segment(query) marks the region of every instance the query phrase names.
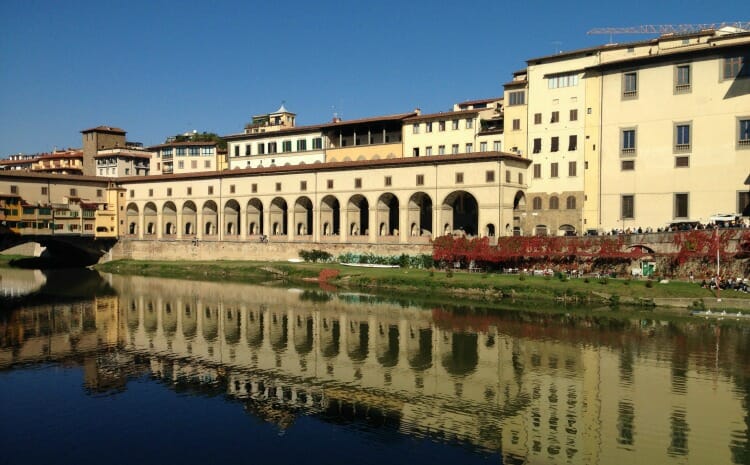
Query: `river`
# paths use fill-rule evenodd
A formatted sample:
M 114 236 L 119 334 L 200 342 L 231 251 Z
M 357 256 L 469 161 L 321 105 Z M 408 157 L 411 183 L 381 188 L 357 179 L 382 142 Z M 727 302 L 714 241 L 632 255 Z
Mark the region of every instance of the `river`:
M 413 300 L 324 290 L 106 275 L 87 270 L 38 273 L 0 269 L 3 294 L 13 298 L 0 315 L 0 463 L 157 463 L 392 464 L 485 463 L 526 464 L 750 464 L 750 324 L 736 321 L 654 317 L 646 313 L 595 311 L 558 313 L 461 305 L 459 301 L 427 306 Z

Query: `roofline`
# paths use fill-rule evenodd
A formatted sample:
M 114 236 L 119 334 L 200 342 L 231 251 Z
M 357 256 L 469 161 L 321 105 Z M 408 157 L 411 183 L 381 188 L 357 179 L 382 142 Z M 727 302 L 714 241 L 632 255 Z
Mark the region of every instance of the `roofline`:
M 84 175 L 64 174 L 48 174 L 29 171 L 24 171 L 0 170 L 0 180 L 4 177 L 11 178 L 45 179 L 57 181 L 82 182 L 93 182 L 100 183 L 105 185 L 113 180 L 113 178 L 108 178 Z
M 177 147 L 186 146 L 184 147 L 193 146 L 217 146 L 219 142 L 211 141 L 185 141 L 182 142 L 165 143 L 146 147 L 145 150 L 147 151 L 153 149 L 163 148 L 168 147 Z
M 490 98 L 471 100 L 466 101 L 455 104 L 459 106 L 464 105 L 472 105 L 482 103 L 488 103 L 503 100 L 503 96 L 499 96 L 501 97 Z
M 259 138 L 279 135 L 280 134 L 286 134 L 291 135 L 309 131 L 313 132 L 317 130 L 321 130 L 322 125 L 309 125 L 305 126 L 299 126 L 284 128 L 278 130 L 265 132 L 253 133 L 240 133 L 221 136 L 222 139 L 227 140 L 239 140 L 249 138 Z
M 446 117 L 455 116 L 460 116 L 472 114 L 477 115 L 482 109 L 469 109 L 471 110 L 466 110 L 450 111 L 426 114 L 406 118 L 402 121 L 408 122 L 424 120 L 431 119 L 438 119 Z
M 128 132 L 120 128 L 101 126 L 97 127 L 81 130 L 80 133 L 97 132 L 102 132 L 114 134 L 124 134 Z
M 328 128 L 361 124 L 368 123 L 392 121 L 401 121 L 407 118 L 417 115 L 417 112 L 410 112 L 406 113 L 388 115 L 366 118 L 351 120 L 343 120 L 338 122 L 334 122 L 321 125 L 321 128 Z

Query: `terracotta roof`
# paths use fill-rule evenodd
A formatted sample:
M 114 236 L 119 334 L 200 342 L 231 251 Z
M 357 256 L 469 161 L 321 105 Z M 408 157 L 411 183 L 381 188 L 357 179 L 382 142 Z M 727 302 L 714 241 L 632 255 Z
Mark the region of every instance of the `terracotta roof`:
M 126 152 L 116 152 L 118 153 L 98 154 L 93 156 L 94 159 L 98 158 L 117 157 L 128 158 L 151 159 L 152 155 L 140 153 Z
M 478 114 L 481 109 L 474 109 L 470 110 L 449 111 L 429 114 L 424 114 L 417 116 L 406 118 L 402 121 L 407 122 L 429 120 L 434 119 L 449 118 L 458 116 L 473 115 Z
M 42 154 L 33 161 L 53 159 L 78 158 L 83 158 L 83 151 L 67 151 L 65 152 L 55 152 L 47 154 Z
M 408 113 L 404 113 L 359 119 L 351 120 L 344 120 L 321 125 L 321 128 L 330 128 L 344 126 L 377 122 L 396 121 L 400 121 L 413 116 L 416 116 L 416 112 L 410 112 Z
M 501 100 L 503 100 L 503 99 L 502 95 L 501 97 L 490 98 L 473 100 L 461 102 L 456 105 L 462 106 L 469 105 L 474 105 L 484 103 L 489 103 Z
M 80 131 L 81 133 L 96 132 L 105 132 L 119 134 L 126 134 L 126 131 L 120 128 L 107 126 L 99 126 L 97 127 L 91 128 Z
M 334 171 L 345 169 L 367 169 L 419 165 L 426 165 L 451 164 L 469 161 L 514 160 L 530 164 L 532 160 L 510 153 L 493 151 L 463 154 L 401 158 L 339 162 L 317 163 L 301 165 L 289 165 L 273 167 L 265 167 L 238 169 L 220 171 L 157 175 L 119 178 L 122 184 L 133 182 L 161 182 L 165 180 L 220 178 L 227 178 L 251 175 L 274 175 L 297 172 Z
M 528 80 L 521 80 L 517 81 L 510 81 L 506 83 L 503 84 L 504 87 L 509 87 L 528 84 Z

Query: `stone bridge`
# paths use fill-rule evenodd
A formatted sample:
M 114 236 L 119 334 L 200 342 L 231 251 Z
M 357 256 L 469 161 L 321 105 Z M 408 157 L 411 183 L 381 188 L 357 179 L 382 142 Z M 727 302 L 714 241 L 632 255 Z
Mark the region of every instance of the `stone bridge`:
M 117 238 L 96 238 L 91 236 L 72 234 L 18 234 L 4 227 L 0 232 L 0 252 L 25 243 L 38 243 L 45 249 L 41 256 L 45 262 L 60 266 L 78 267 L 92 265 L 98 263 L 102 256 L 108 253 L 117 242 Z

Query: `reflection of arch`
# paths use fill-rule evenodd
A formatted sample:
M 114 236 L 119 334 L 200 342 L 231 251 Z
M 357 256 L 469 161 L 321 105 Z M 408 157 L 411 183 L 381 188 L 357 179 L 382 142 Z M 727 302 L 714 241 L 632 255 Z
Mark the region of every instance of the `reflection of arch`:
M 203 332 L 204 339 L 208 342 L 212 342 L 216 340 L 218 333 L 218 308 L 211 309 L 209 306 L 206 306 L 201 316 Z
M 276 352 L 282 352 L 286 350 L 288 339 L 288 317 L 285 313 L 279 316 L 275 313 L 272 313 L 271 318 L 269 334 L 272 349 Z
M 246 338 L 249 346 L 253 348 L 258 348 L 262 346 L 264 335 L 264 314 L 260 311 L 249 311 L 247 317 Z
M 172 201 L 168 201 L 163 205 L 162 210 L 162 221 L 164 225 L 164 229 L 163 231 L 165 235 L 175 235 L 177 232 L 177 215 L 176 217 L 177 210 L 175 205 Z
M 367 323 L 363 322 L 350 322 L 350 332 L 347 337 L 347 352 L 350 359 L 355 362 L 361 362 L 366 360 L 369 351 L 368 347 L 369 343 L 369 327 Z
M 312 202 L 308 197 L 304 196 L 298 198 L 295 203 L 294 210 L 294 217 L 293 221 L 295 226 L 295 234 L 302 236 L 312 234 L 313 228 L 313 207 Z
M 410 336 L 407 340 L 407 356 L 410 367 L 415 370 L 420 371 L 426 370 L 432 366 L 432 330 L 428 328 L 416 330 L 410 330 Z
M 469 235 L 476 235 L 478 231 L 478 205 L 476 200 L 473 195 L 465 191 L 454 191 L 445 198 L 441 207 L 443 214 L 443 221 L 450 224 L 451 231 L 462 231 Z
M 282 197 L 277 197 L 272 200 L 270 207 L 270 223 L 272 228 L 270 232 L 273 235 L 285 235 L 288 233 L 287 226 L 287 222 L 288 210 L 287 203 Z
M 263 221 L 263 204 L 258 198 L 253 198 L 248 201 L 247 208 L 247 215 L 248 235 L 257 235 L 264 234 Z
M 335 357 L 339 354 L 340 346 L 340 324 L 338 320 L 329 320 L 323 317 L 320 337 L 321 343 L 321 354 L 327 358 Z
M 171 303 L 165 303 L 162 312 L 162 323 L 163 333 L 170 339 L 175 334 L 177 326 L 177 312 L 173 310 Z
M 189 303 L 184 306 L 182 321 L 182 329 L 183 335 L 187 341 L 188 340 L 192 339 L 195 335 L 197 331 L 197 320 L 196 313 Z
M 206 235 L 217 235 L 218 213 L 218 208 L 216 203 L 212 200 L 207 200 L 203 205 L 202 211 L 203 217 L 203 230 Z
M 399 340 L 399 333 L 397 325 L 389 325 L 385 331 L 381 324 L 378 329 L 379 333 L 377 348 L 377 358 L 379 363 L 386 368 L 395 366 L 398 362 Z
M 399 226 L 399 202 L 397 197 L 391 193 L 384 193 L 379 198 L 377 204 L 377 222 L 379 226 L 379 235 L 387 235 L 392 236 L 398 234 Z
M 151 334 L 155 333 L 158 327 L 158 317 L 156 312 L 154 306 L 153 302 L 149 301 L 146 305 L 146 309 L 144 313 L 144 327 L 147 333 Z
M 367 235 L 369 230 L 369 204 L 366 198 L 359 194 L 354 194 L 349 200 L 347 206 L 347 225 L 349 225 L 349 235 Z
M 429 195 L 423 192 L 416 192 L 409 198 L 408 207 L 408 223 L 410 226 L 409 234 L 413 236 L 432 235 L 433 226 L 432 222 L 433 214 L 433 207 L 432 200 Z
M 544 236 L 548 235 L 548 229 L 546 225 L 536 225 L 534 231 L 534 235 L 539 236 Z
M 576 229 L 574 226 L 568 224 L 564 224 L 559 227 L 559 234 L 562 235 L 567 236 L 571 236 L 575 235 Z
M 182 207 L 182 220 L 183 224 L 182 229 L 185 236 L 193 236 L 196 234 L 197 214 L 197 207 L 193 201 L 186 201 Z
M 240 316 L 239 311 L 227 308 L 224 311 L 223 329 L 225 340 L 229 345 L 236 344 L 240 339 Z
M 139 211 L 138 207 L 135 203 L 131 203 L 127 205 L 126 212 L 126 221 L 128 225 L 128 235 L 138 235 L 138 221 Z
M 302 355 L 309 353 L 312 351 L 314 339 L 313 326 L 313 318 L 309 316 L 307 318 L 303 318 L 298 315 L 294 335 L 294 343 L 297 354 Z
M 469 333 L 452 333 L 451 352 L 443 354 L 442 363 L 447 372 L 455 376 L 464 376 L 473 372 L 476 368 L 478 361 L 478 338 L 477 334 Z
M 227 235 L 232 236 L 240 234 L 241 229 L 240 220 L 240 205 L 236 200 L 230 199 L 225 203 L 224 210 L 224 230 Z
M 331 195 L 327 195 L 322 199 L 320 208 L 321 224 L 323 227 L 321 232 L 323 236 L 334 235 L 340 235 L 340 205 L 338 199 Z
M 145 232 L 148 235 L 152 235 L 156 234 L 157 209 L 156 206 L 153 202 L 148 202 L 144 207 L 144 224 L 146 225 Z

